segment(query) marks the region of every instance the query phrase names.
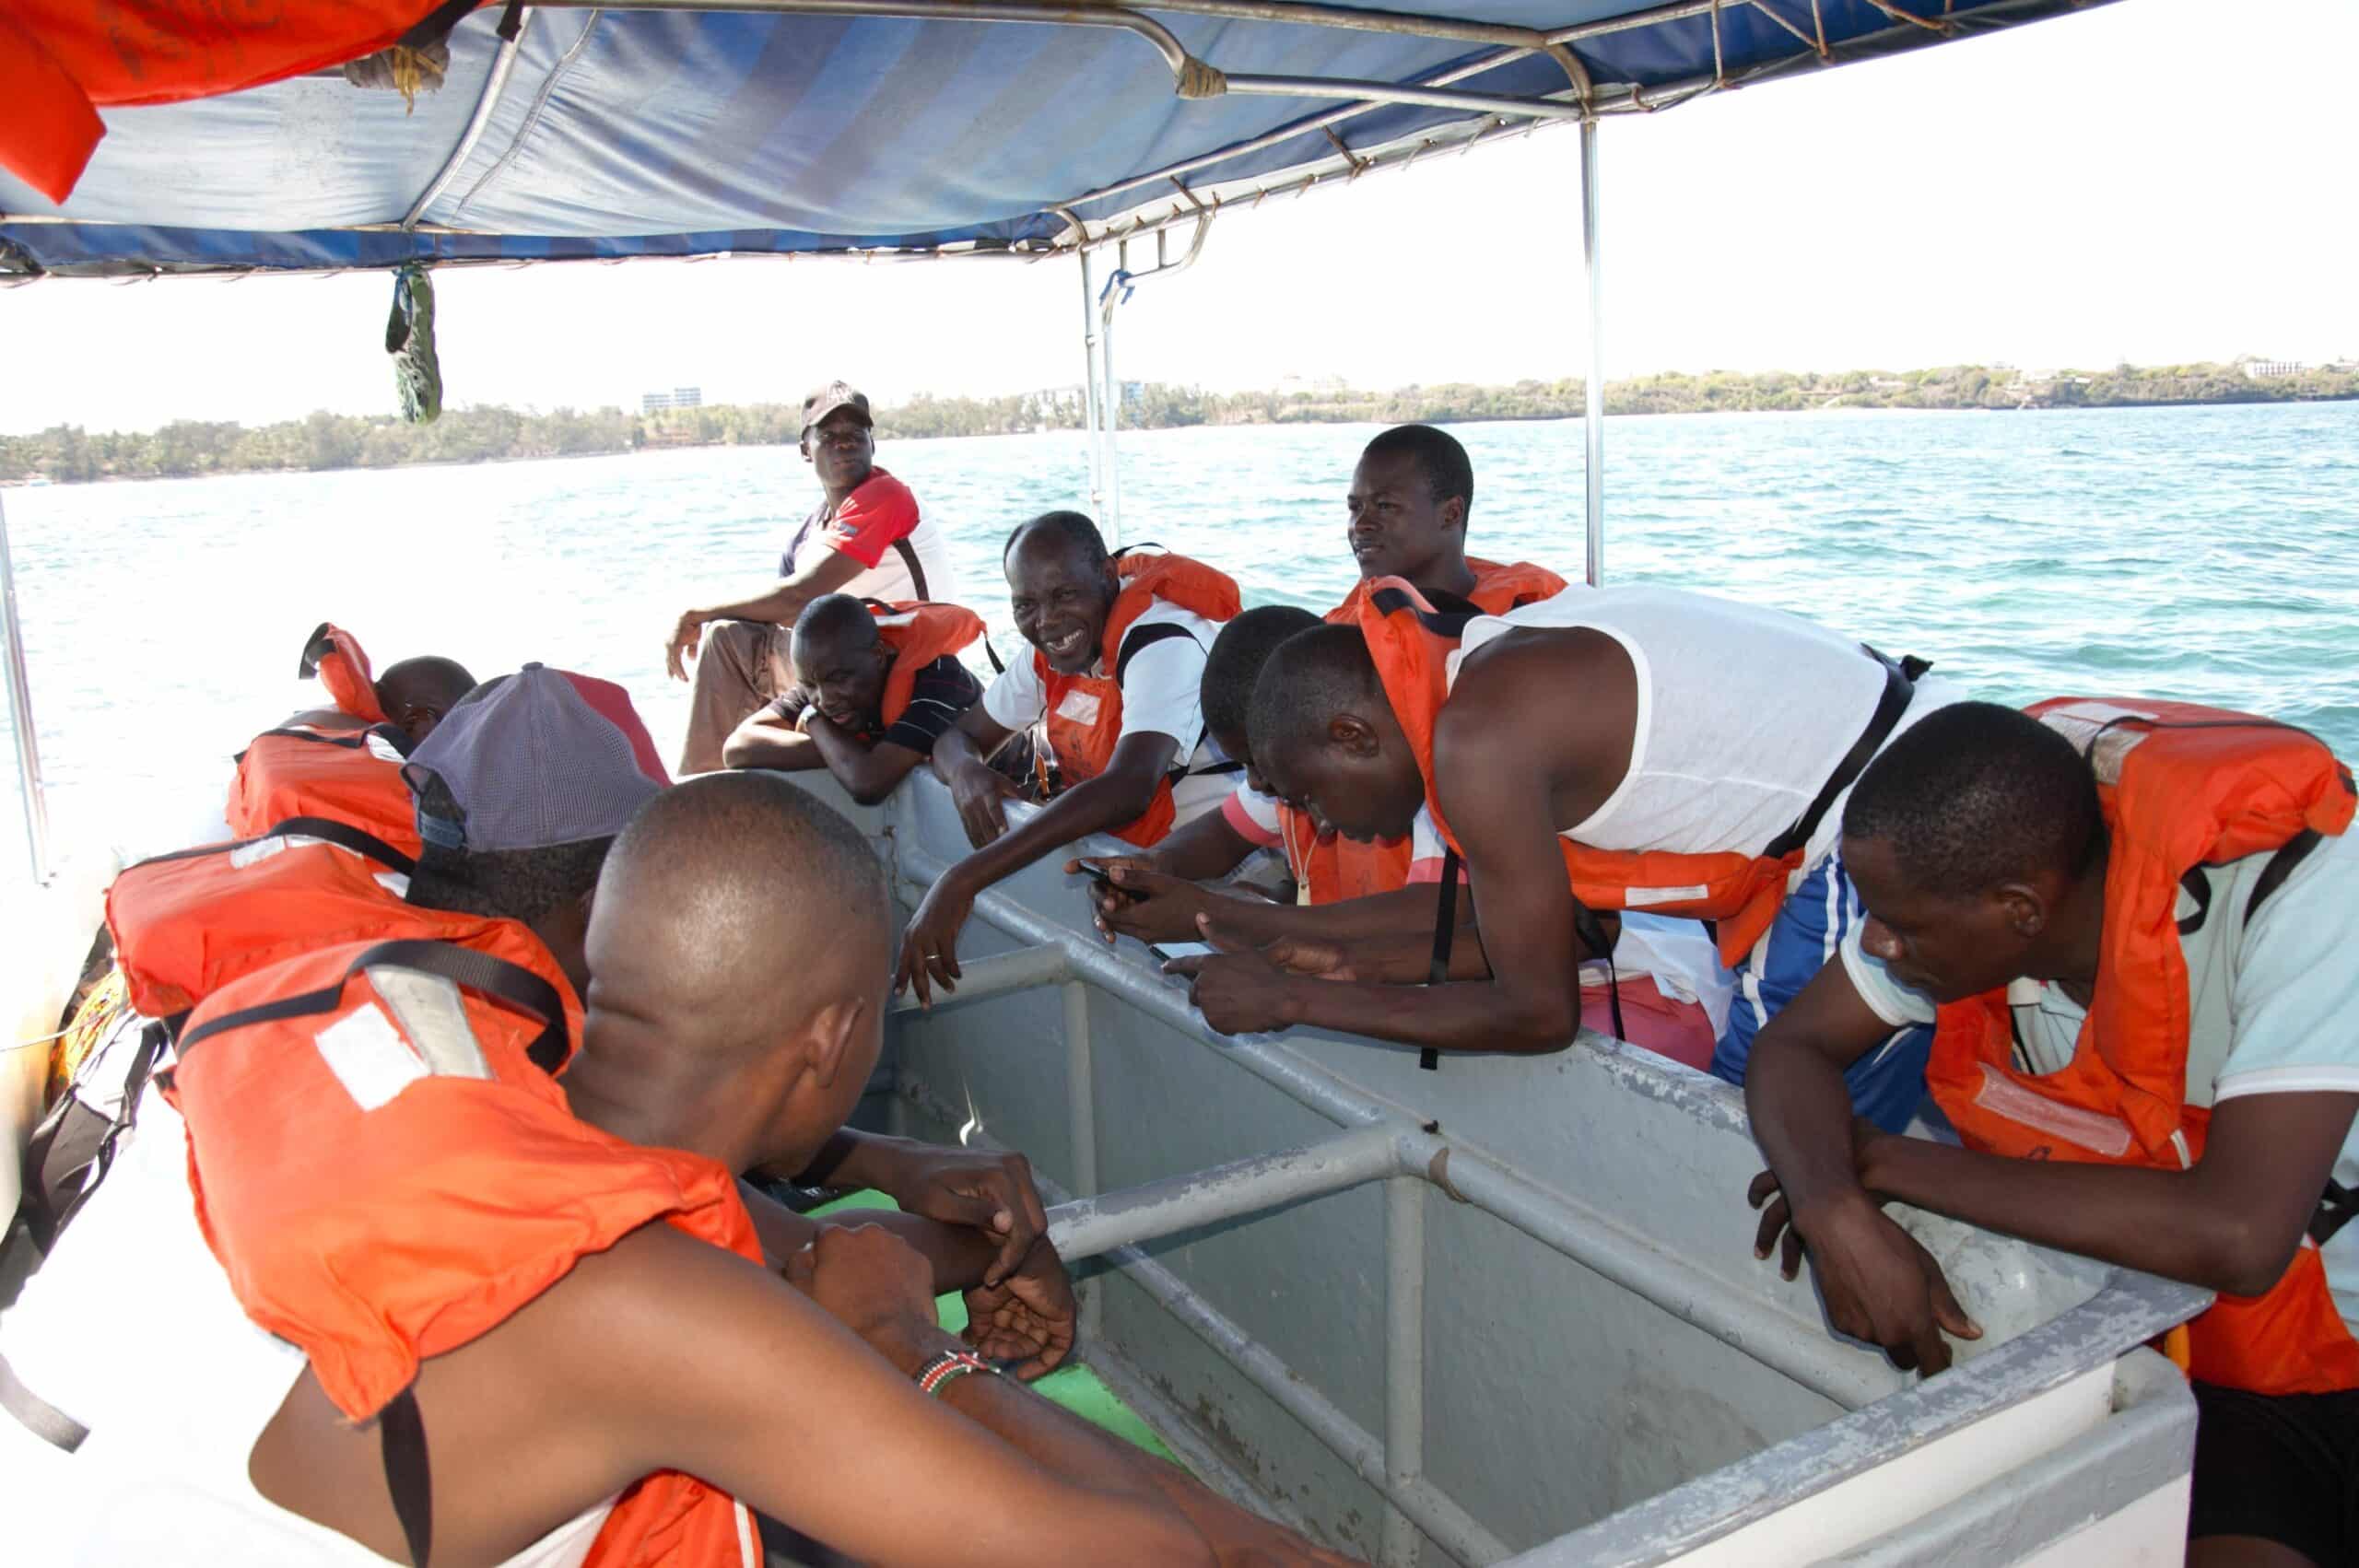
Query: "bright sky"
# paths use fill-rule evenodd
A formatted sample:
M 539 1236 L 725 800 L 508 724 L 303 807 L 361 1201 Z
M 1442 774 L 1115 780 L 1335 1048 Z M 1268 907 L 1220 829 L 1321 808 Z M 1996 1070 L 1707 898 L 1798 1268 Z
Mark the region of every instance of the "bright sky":
M 2359 211 L 2345 184 L 2355 144 L 2346 71 L 2359 53 L 2359 6 L 2343 0 L 2126 0 L 2013 32 L 1742 92 L 1602 128 L 1608 370 L 1896 368 L 2001 360 L 2027 367 L 2359 354 Z M 1194 271 L 1144 286 L 1117 320 L 1120 375 L 1229 390 L 1336 374 L 1361 387 L 1578 375 L 1585 361 L 1575 135 L 1554 131 L 1221 219 Z M 698 383 L 710 401 L 794 400 L 812 383 L 841 374 L 888 403 L 916 392 L 991 394 L 1079 381 L 1079 286 L 1073 263 L 875 265 L 750 260 L 439 274 L 440 350 L 452 403 L 634 407 L 642 390 Z M 264 422 L 323 408 L 375 414 L 396 406 L 381 336 L 391 287 L 381 276 L 135 285 L 48 283 L 0 294 L 0 429 L 149 427 L 178 416 Z

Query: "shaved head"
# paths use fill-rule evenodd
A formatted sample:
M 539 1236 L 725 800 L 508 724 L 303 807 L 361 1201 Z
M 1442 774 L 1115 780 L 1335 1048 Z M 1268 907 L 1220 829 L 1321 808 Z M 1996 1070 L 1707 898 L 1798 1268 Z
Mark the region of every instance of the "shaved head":
M 795 623 L 792 635 L 797 642 L 808 641 L 816 646 L 834 646 L 839 638 L 851 647 L 865 647 L 876 640 L 876 622 L 865 603 L 851 594 L 830 593 L 814 600 L 804 608 Z
M 783 778 L 757 771 L 706 775 L 665 791 L 644 806 L 616 842 L 599 882 L 589 929 L 588 1037 L 565 1082 L 580 1114 L 637 1141 L 703 1150 L 736 1168 L 806 1158 L 848 1116 L 881 1047 L 881 1016 L 890 976 L 891 908 L 886 874 L 871 846 L 848 822 Z
M 401 661 L 388 667 L 375 684 L 381 705 L 391 711 L 403 703 L 428 706 L 448 712 L 478 684 L 469 672 L 456 661 L 438 656 L 422 656 Z
M 1286 638 L 1269 655 L 1253 687 L 1248 717 L 1249 744 L 1255 769 L 1268 788 L 1286 802 L 1309 813 L 1319 829 L 1363 842 L 1396 839 L 1410 834 L 1424 799 L 1424 784 L 1414 752 L 1399 725 L 1360 629 L 1349 625 L 1321 625 Z

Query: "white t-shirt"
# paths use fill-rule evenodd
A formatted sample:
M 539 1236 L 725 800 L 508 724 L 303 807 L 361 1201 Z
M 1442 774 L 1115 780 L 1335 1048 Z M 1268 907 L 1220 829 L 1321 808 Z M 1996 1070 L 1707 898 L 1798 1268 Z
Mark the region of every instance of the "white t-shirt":
M 1122 713 L 1118 741 L 1138 733 L 1157 733 L 1174 738 L 1191 771 L 1215 766 L 1223 760 L 1206 737 L 1199 701 L 1207 652 L 1221 625 L 1160 599 L 1140 614 L 1133 628 L 1172 624 L 1190 635 L 1162 638 L 1140 647 L 1129 661 L 1121 687 Z M 1046 715 L 1046 695 L 1031 649 L 1024 656 L 1013 660 L 987 688 L 981 702 L 988 716 L 1004 730 L 1022 731 Z M 1227 790 L 1234 774 L 1208 775 L 1218 783 L 1208 803 L 1215 803 Z M 1092 673 L 1103 676 L 1102 661 Z
M 2242 914 L 2271 854 L 2255 855 L 2203 872 L 2213 891 L 2203 924 L 2181 941 L 2189 973 L 2191 1021 L 2186 1099 L 2193 1106 L 2211 1106 L 2239 1096 L 2278 1093 L 2359 1093 L 2359 830 L 2325 840 L 2300 863 L 2247 924 Z M 2072 1059 L 2084 1013 L 2059 986 L 2019 979 L 2009 989 L 2026 1069 L 2038 1074 L 2060 1071 Z M 1873 1012 L 1895 1026 L 1931 1022 L 1935 1011 L 1929 999 L 1900 985 L 1860 947 L 1860 925 L 1855 920 L 1841 953 L 1854 988 Z M 2359 1224 L 2339 1231 L 2323 1250 L 2330 1281 L 2345 1321 L 2359 1331 Z M 2333 1178 L 2345 1186 L 2359 1185 L 2359 1128 L 2338 1157 Z M 2191 918 L 2198 906 L 2182 888 L 2177 917 Z

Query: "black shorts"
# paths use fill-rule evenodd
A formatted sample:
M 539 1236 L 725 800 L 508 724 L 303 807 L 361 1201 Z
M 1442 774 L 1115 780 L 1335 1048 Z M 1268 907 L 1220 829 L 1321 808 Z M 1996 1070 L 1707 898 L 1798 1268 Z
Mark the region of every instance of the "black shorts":
M 2192 1385 L 2200 1412 L 2189 1534 L 2191 1539 L 2228 1535 L 2263 1538 L 2301 1551 L 2322 1568 L 2336 1568 L 2359 1561 L 2359 1390 L 2313 1395 L 2267 1396 L 2197 1382 Z

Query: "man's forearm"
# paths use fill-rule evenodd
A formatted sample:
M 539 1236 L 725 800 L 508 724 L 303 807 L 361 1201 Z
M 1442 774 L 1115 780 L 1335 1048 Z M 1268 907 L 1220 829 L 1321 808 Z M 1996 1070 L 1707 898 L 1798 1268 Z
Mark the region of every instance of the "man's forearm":
M 1261 900 L 1234 900 L 1238 907 L 1217 909 L 1214 918 L 1241 938 L 1261 944 L 1288 936 L 1329 944 L 1383 943 L 1422 939 L 1429 948 L 1436 923 L 1439 896 L 1438 886 L 1420 884 L 1390 892 L 1316 906 L 1278 905 Z M 1458 892 L 1457 917 L 1461 936 L 1468 935 L 1473 913 L 1471 897 L 1462 886 Z M 1422 965 L 1404 980 L 1420 984 L 1427 977 Z
M 970 890 L 978 893 L 1051 853 L 1088 835 L 1128 825 L 1144 811 L 1133 782 L 1116 776 L 1104 776 L 1077 784 L 1036 812 L 1030 819 L 965 858 L 947 873 L 959 876 Z
M 866 745 L 848 735 L 822 715 L 810 722 L 808 735 L 831 773 L 861 804 L 874 804 L 890 793 L 914 765 L 915 758 L 906 748 Z
M 758 768 L 781 771 L 811 770 L 825 766 L 825 759 L 810 736 L 781 725 L 750 723 L 740 727 L 724 744 L 722 755 L 724 766 L 733 768 Z
M 1578 996 L 1560 1004 L 1517 993 L 1495 980 L 1455 982 L 1439 986 L 1376 984 L 1290 976 L 1286 980 L 1285 1022 L 1449 1051 L 1543 1054 L 1560 1049 L 1570 1043 L 1579 1026 Z
M 986 766 L 986 759 L 973 739 L 962 726 L 953 726 L 937 739 L 930 757 L 930 765 L 937 777 L 945 786 L 953 784 L 957 772 L 963 766 Z
M 893 1233 L 926 1258 L 933 1270 L 933 1288 L 936 1294 L 968 1290 L 980 1284 L 999 1251 L 999 1243 L 980 1231 L 887 1210 L 852 1210 L 819 1220 L 795 1212 L 741 1180 L 739 1189 L 761 1243 L 774 1268 L 808 1244 L 825 1225 L 877 1225 Z M 839 1166 L 830 1179 L 840 1177 Z
M 733 619 L 790 626 L 802 611 L 819 592 L 798 577 L 773 582 L 769 588 L 731 602 L 698 609 L 698 615 L 706 622 Z
M 1760 1036 L 1748 1059 L 1744 1092 L 1752 1130 L 1791 1209 L 1800 1215 L 1821 1204 L 1862 1199 L 1866 1196 L 1855 1167 L 1851 1105 L 1841 1068 L 1805 1041 L 1781 1037 L 1774 1024 Z
M 1861 1179 L 1877 1194 L 2034 1243 L 2230 1293 L 2253 1293 L 2257 1281 L 2240 1277 L 2241 1229 L 2248 1217 L 2201 1200 L 2202 1169 L 2179 1171 L 2002 1157 L 1907 1137 L 1875 1140 Z

